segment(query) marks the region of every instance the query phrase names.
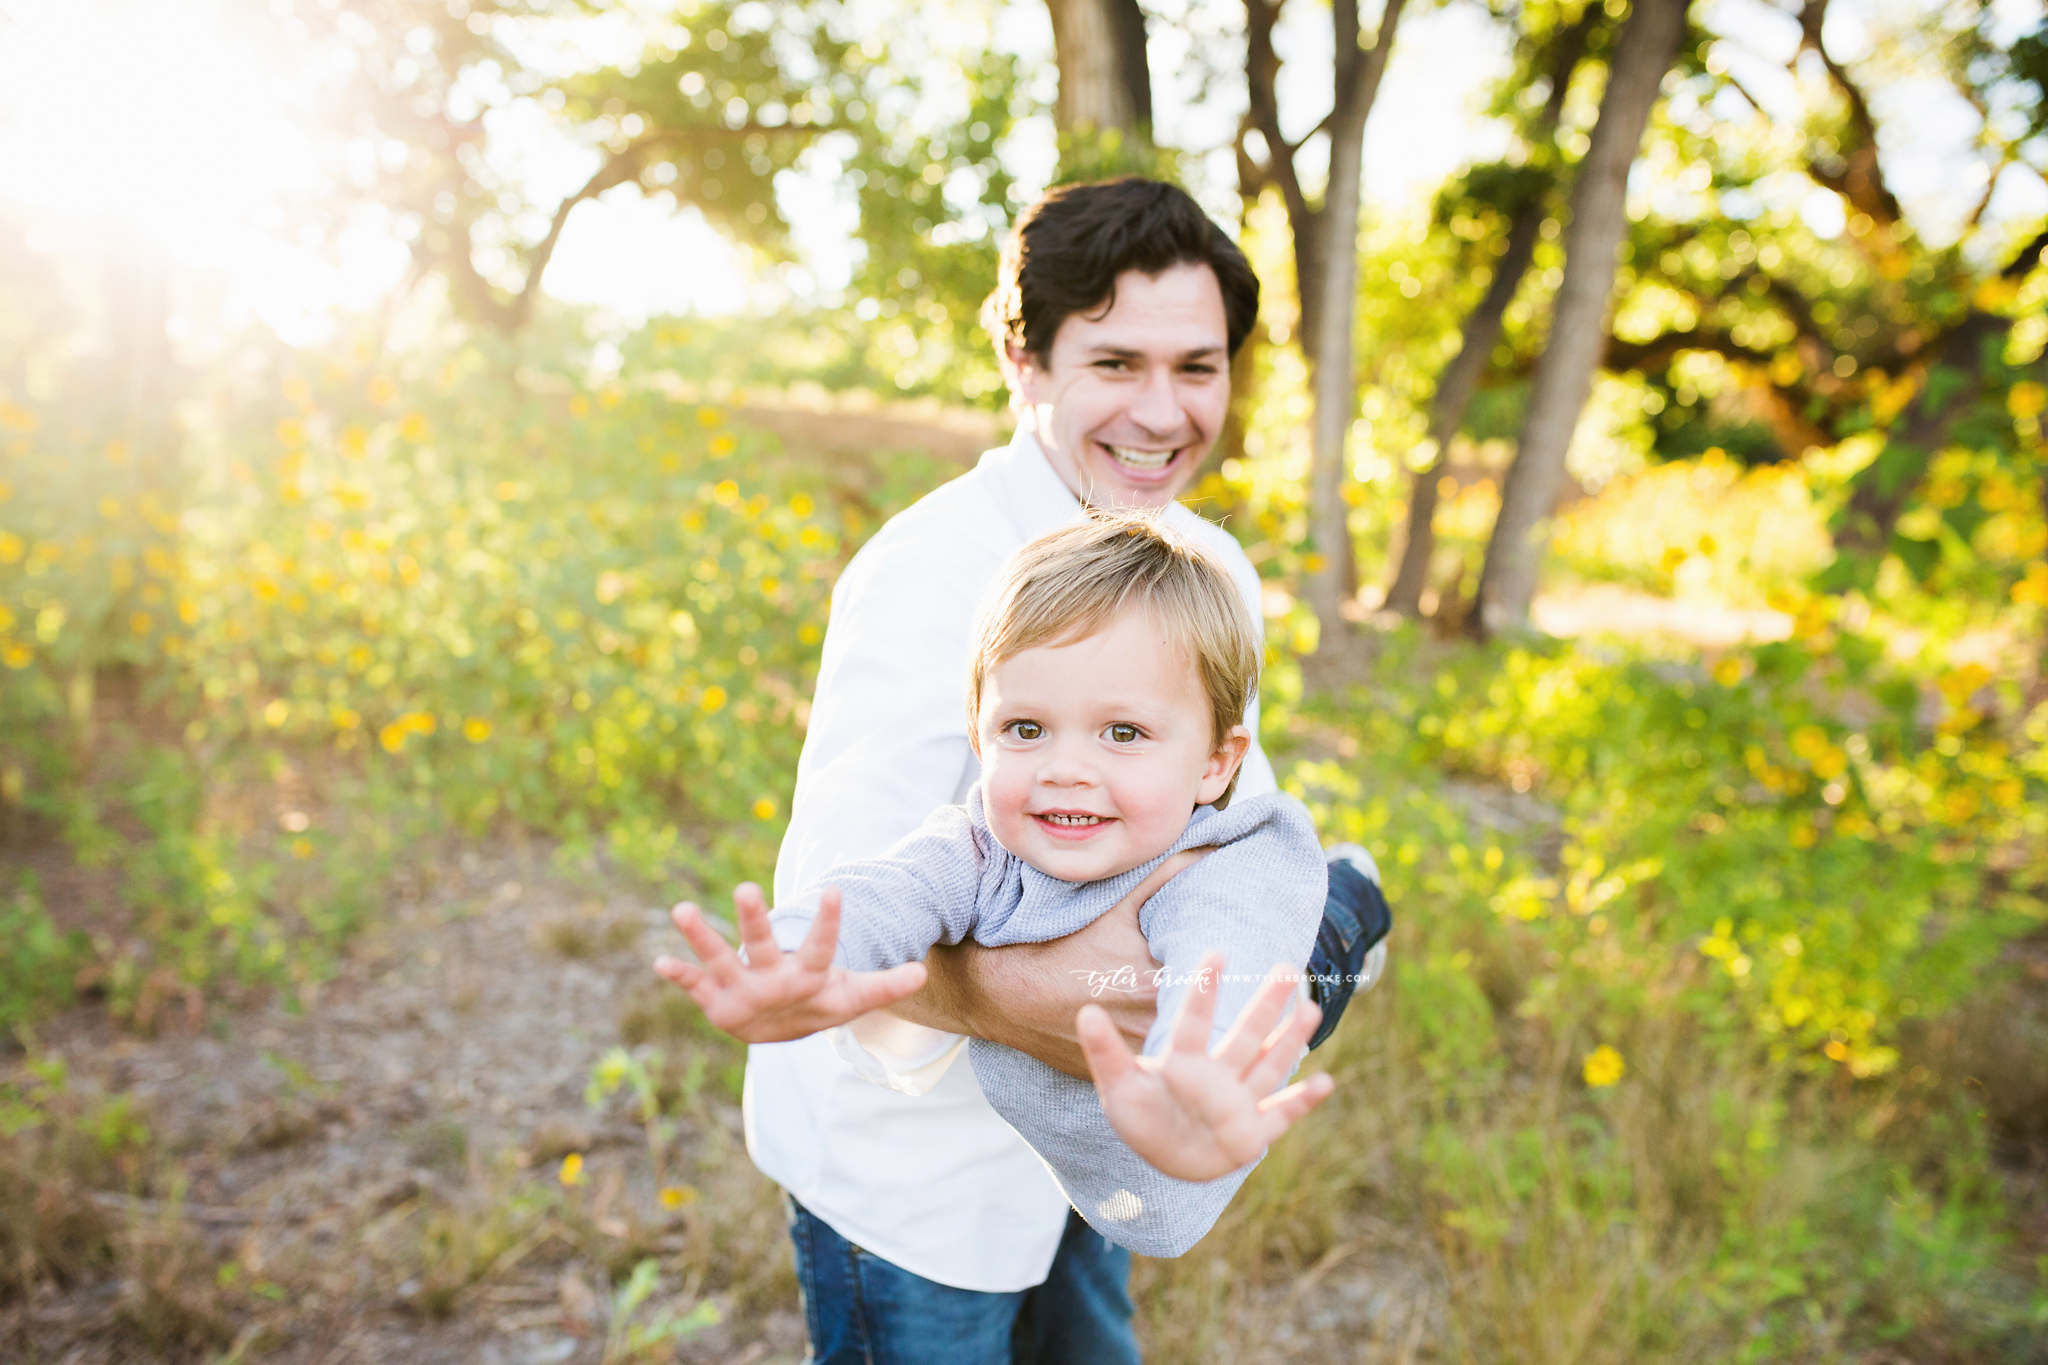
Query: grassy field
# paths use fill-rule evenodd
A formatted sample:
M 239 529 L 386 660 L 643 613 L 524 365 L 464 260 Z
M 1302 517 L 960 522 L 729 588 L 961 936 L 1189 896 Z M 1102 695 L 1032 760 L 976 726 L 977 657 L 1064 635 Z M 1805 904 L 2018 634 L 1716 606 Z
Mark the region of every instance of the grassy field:
M 882 519 L 958 467 L 944 456 L 825 454 L 689 397 L 655 364 L 608 385 L 471 347 L 439 355 L 258 366 L 197 405 L 176 471 L 84 435 L 59 412 L 8 407 L 10 461 L 0 511 L 0 1013 L 18 1039 L 0 1096 L 0 1354 L 26 1360 L 796 1360 L 802 1337 L 774 1196 L 737 1144 L 736 1055 L 646 972 L 667 900 L 768 873 L 785 814 L 832 578 Z M 1384 628 L 1372 673 L 1347 690 L 1304 696 L 1295 658 L 1314 632 L 1294 598 L 1302 517 L 1291 451 L 1254 442 L 1196 490 L 1203 511 L 1227 515 L 1270 580 L 1266 744 L 1327 835 L 1375 850 L 1399 918 L 1391 974 L 1318 1057 L 1342 1082 L 1335 1100 L 1277 1149 L 1202 1247 L 1137 1274 L 1153 1360 L 1721 1361 L 2041 1360 L 2048 1330 L 2048 939 L 2043 936 L 2048 724 L 2034 657 L 2038 607 L 1964 620 L 1939 607 L 1809 596 L 1799 587 L 1828 490 L 1796 469 L 1749 477 L 1713 456 L 1621 485 L 1572 513 L 1559 563 L 1645 592 L 1775 614 L 1784 639 L 1700 646 L 1669 635 L 1470 645 Z M 1769 522 L 1772 557 L 1736 555 Z

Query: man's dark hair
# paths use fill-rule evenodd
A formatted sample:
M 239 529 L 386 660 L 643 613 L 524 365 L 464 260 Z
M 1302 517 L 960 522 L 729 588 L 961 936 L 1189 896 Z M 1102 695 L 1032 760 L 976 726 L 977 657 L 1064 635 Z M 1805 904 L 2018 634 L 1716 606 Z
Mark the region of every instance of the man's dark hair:
M 1226 318 L 1228 352 L 1234 357 L 1254 325 L 1260 286 L 1244 254 L 1183 189 L 1135 176 L 1110 180 L 1061 186 L 1048 192 L 1020 216 L 1002 252 L 996 288 L 982 308 L 982 320 L 1000 352 L 1012 341 L 1043 364 L 1059 327 L 1070 314 L 1102 312 L 1113 306 L 1116 278 L 1131 269 L 1153 277 L 1181 263 L 1210 266 L 1220 286 Z

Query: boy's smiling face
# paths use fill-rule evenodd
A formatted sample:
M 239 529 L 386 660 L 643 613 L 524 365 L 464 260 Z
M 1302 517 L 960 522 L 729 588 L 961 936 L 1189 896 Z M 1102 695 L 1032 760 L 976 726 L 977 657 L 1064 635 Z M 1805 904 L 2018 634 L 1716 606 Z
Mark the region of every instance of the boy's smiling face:
M 1086 882 L 1117 875 L 1161 855 L 1178 839 L 1195 807 L 1221 797 L 1249 746 L 1249 732 L 1240 725 L 1218 742 L 1212 731 L 1212 711 L 1193 661 L 1171 641 L 1149 612 L 1125 612 L 1101 632 L 1078 641 L 1024 650 L 989 670 L 981 694 L 977 741 L 984 808 L 992 831 L 1005 848 L 1042 872 L 1067 881 Z

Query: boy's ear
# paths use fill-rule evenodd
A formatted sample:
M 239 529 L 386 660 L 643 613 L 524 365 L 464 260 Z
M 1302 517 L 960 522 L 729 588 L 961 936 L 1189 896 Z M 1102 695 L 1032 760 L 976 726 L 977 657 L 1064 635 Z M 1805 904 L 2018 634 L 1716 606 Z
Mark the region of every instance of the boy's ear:
M 1211 804 L 1221 797 L 1229 787 L 1251 744 L 1251 735 L 1245 726 L 1237 725 L 1223 738 L 1211 755 L 1198 786 L 1197 804 Z

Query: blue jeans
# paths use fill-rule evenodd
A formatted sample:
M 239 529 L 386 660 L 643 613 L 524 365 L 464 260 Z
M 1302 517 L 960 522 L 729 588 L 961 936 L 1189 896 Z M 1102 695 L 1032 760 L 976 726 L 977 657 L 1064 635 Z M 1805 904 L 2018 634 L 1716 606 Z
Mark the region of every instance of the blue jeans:
M 1323 921 L 1308 965 L 1311 994 L 1323 1011 L 1321 1021 L 1308 1046 L 1313 1050 L 1333 1033 L 1357 986 L 1367 953 L 1391 932 L 1392 914 L 1379 885 L 1345 861 L 1329 863 L 1329 884 Z
M 1130 1253 L 1110 1243 L 1072 1212 L 1047 1281 L 1031 1289 L 1004 1293 L 980 1292 L 943 1285 L 907 1271 L 849 1242 L 793 1198 L 786 1199 L 810 1346 L 809 1361 L 819 1365 L 1104 1365 L 1136 1365 L 1140 1358 L 1130 1322 L 1133 1308 L 1127 1292 Z

